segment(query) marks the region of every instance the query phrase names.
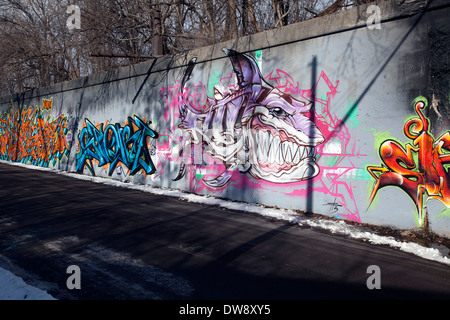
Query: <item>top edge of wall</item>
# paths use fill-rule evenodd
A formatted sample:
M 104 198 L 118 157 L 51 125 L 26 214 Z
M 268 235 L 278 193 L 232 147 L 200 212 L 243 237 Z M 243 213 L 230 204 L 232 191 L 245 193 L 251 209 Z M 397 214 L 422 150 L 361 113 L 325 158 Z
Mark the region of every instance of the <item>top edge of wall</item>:
M 293 43 L 356 29 L 366 27 L 368 17 L 372 14 L 367 12 L 368 6 L 377 5 L 380 9 L 382 22 L 410 17 L 427 10 L 432 10 L 449 5 L 448 0 L 378 0 L 346 10 L 329 15 L 315 18 L 243 37 L 195 49 L 179 54 L 159 58 L 101 73 L 64 82 L 11 95 L 0 97 L 0 102 L 2 104 L 36 98 L 44 98 L 59 93 L 99 85 L 105 82 L 118 81 L 139 76 L 145 76 L 149 73 L 163 72 L 175 68 L 186 66 L 191 58 L 196 57 L 198 63 L 227 58 L 221 49 L 228 48 L 241 52 L 248 53 L 263 49 L 268 49 Z

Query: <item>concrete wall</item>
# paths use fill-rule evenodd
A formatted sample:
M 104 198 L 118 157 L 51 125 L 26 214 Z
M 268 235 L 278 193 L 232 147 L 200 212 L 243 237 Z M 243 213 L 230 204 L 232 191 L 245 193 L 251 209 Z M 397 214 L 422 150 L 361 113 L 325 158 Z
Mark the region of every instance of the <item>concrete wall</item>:
M 449 139 L 448 111 L 450 96 L 448 69 L 448 18 L 450 9 L 446 1 L 391 1 L 377 2 L 381 18 L 380 29 L 366 23 L 371 15 L 366 6 L 227 42 L 85 78 L 3 98 L 0 102 L 0 159 L 25 163 L 150 185 L 173 188 L 235 200 L 312 212 L 353 221 L 407 229 L 429 224 L 432 231 L 445 236 L 450 235 L 448 163 Z

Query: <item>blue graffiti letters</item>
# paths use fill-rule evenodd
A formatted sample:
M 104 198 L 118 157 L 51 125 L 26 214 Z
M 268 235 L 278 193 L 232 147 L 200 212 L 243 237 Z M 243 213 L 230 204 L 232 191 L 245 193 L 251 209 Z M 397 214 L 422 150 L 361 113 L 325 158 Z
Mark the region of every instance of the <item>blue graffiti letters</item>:
M 156 170 L 149 153 L 149 147 L 148 138 L 158 138 L 158 133 L 151 129 L 149 126 L 151 122 L 145 122 L 135 115 L 134 118 L 128 116 L 128 123 L 123 127 L 118 123 L 106 125 L 102 123 L 96 126 L 86 119 L 83 128 L 78 136 L 79 144 L 79 150 L 77 154 L 77 158 L 76 171 L 81 173 L 86 166 L 93 175 L 94 173 L 93 160 L 97 161 L 99 167 L 104 167 L 110 177 L 112 175 L 118 164 L 122 164 L 129 169 L 129 174 L 134 175 L 142 169 L 148 175 L 153 174 Z

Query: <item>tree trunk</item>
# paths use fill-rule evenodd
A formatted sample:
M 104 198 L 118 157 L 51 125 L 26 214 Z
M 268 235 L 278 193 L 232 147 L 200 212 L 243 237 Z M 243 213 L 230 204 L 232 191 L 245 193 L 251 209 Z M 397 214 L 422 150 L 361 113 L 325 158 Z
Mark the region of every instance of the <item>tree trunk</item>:
M 159 8 L 156 8 L 154 14 L 152 18 L 152 28 L 153 32 L 152 43 L 152 54 L 155 56 L 162 56 L 164 53 L 163 46 L 162 29 L 161 16 L 161 12 Z
M 238 31 L 236 19 L 237 19 L 236 12 L 236 7 L 235 0 L 228 0 L 228 17 L 229 27 L 231 30 L 232 37 L 233 39 L 237 39 L 238 37 Z
M 336 12 L 340 10 L 344 5 L 346 0 L 336 0 L 336 1 L 320 13 L 317 15 L 318 17 L 328 15 Z
M 251 21 L 254 29 L 254 32 L 257 33 L 260 31 L 258 25 L 257 21 L 255 17 L 253 1 L 251 0 L 247 0 L 248 9 L 250 18 Z
M 242 0 L 242 12 L 241 16 L 242 26 L 242 35 L 244 36 L 249 34 L 249 32 L 248 27 L 249 29 L 248 18 L 249 13 L 248 4 L 248 0 Z
M 284 0 L 272 0 L 272 5 L 275 22 L 275 27 L 286 25 L 288 24 L 289 3 Z
M 215 37 L 216 33 L 215 28 L 214 21 L 213 2 L 210 0 L 203 0 L 203 6 L 207 16 L 208 20 L 208 30 L 210 34 L 210 38 L 212 41 L 213 44 L 215 41 Z

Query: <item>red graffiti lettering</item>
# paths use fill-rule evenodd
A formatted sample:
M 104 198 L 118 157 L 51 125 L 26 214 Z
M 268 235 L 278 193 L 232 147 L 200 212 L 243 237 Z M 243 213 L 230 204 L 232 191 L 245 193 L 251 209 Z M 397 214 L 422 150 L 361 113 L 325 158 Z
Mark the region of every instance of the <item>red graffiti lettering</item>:
M 449 176 L 445 166 L 450 164 L 450 134 L 448 131 L 443 134 L 435 141 L 428 131 L 429 127 L 429 120 L 423 115 L 422 111 L 427 105 L 427 100 L 421 96 L 415 100 L 415 110 L 419 118 L 413 118 L 407 121 L 404 126 L 404 134 L 413 141 L 412 145 L 408 144 L 404 147 L 398 142 L 391 140 L 387 140 L 382 143 L 379 151 L 380 157 L 383 162 L 382 166 L 368 166 L 367 169 L 372 176 L 376 181 L 370 197 L 370 203 L 372 203 L 378 191 L 382 188 L 388 186 L 397 186 L 407 193 L 414 202 L 418 212 L 419 224 L 423 223 L 424 213 L 424 199 L 426 195 L 431 199 L 437 199 L 447 206 L 450 206 L 450 193 Z

